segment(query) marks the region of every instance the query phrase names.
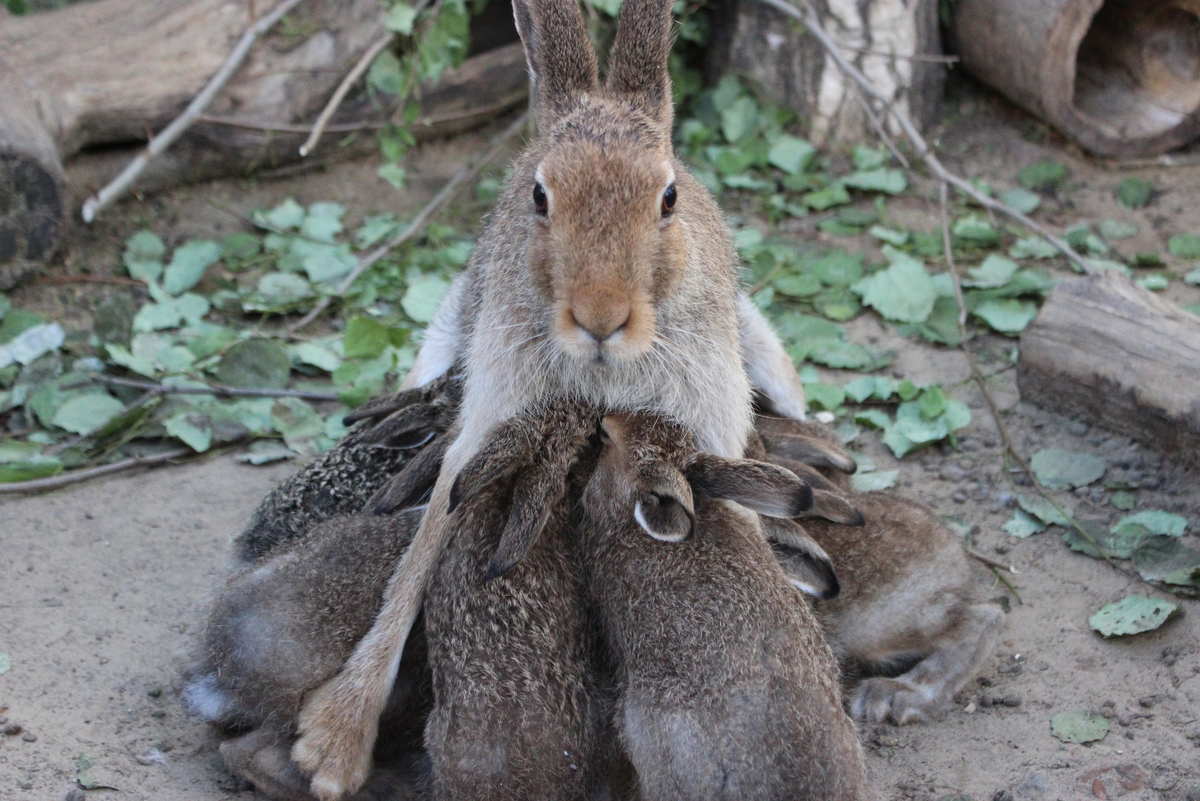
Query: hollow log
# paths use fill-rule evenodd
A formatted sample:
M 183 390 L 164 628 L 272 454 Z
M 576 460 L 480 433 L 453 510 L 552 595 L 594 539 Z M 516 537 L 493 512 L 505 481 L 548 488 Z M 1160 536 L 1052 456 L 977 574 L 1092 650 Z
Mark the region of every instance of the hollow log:
M 966 70 L 1055 127 L 1089 151 L 1109 157 L 1139 157 L 1158 154 L 1179 147 L 1200 135 L 1200 39 L 1196 34 L 1200 13 L 1200 0 L 958 0 L 953 6 L 952 38 Z
M 0 291 L 21 281 L 56 248 L 72 199 L 61 164 L 85 148 L 141 144 L 180 113 L 218 69 L 251 21 L 255 3 L 240 0 L 98 0 L 50 12 L 15 18 L 0 7 L 0 209 Z M 309 0 L 255 44 L 249 58 L 199 122 L 145 172 L 134 188 L 150 192 L 223 175 L 241 175 L 294 163 L 308 127 L 351 66 L 382 33 L 384 9 L 377 0 Z M 500 46 L 446 72 L 440 84 L 422 87 L 422 116 L 412 132 L 420 139 L 441 136 L 465 129 L 521 102 L 527 94 L 527 77 L 520 45 L 502 45 L 517 38 L 491 21 L 490 44 Z M 384 124 L 392 110 L 385 99 L 345 102 L 311 162 L 362 151 L 336 146 L 348 129 L 365 129 L 364 147 L 374 146 L 371 132 Z M 258 0 L 257 12 L 269 10 L 270 2 Z M 511 12 L 502 20 L 511 29 Z
M 876 129 L 865 114 L 854 83 L 845 77 L 817 40 L 778 11 L 757 0 L 721 0 L 714 10 L 714 36 L 706 68 L 712 80 L 730 71 L 746 79 L 763 99 L 785 105 L 810 123 L 809 135 L 818 145 L 825 142 L 852 143 L 878 140 Z M 843 46 L 843 54 L 922 129 L 935 121 L 943 90 L 945 67 L 942 56 L 937 0 L 816 0 L 815 4 L 829 33 Z M 886 121 L 892 135 L 902 135 L 893 120 Z
M 1113 270 L 1100 275 L 1064 281 L 1051 293 L 1035 322 L 1022 334 L 1019 352 L 1018 383 L 1022 399 L 1064 414 L 1081 417 L 1134 438 L 1181 462 L 1200 468 L 1200 318 L 1141 288 Z

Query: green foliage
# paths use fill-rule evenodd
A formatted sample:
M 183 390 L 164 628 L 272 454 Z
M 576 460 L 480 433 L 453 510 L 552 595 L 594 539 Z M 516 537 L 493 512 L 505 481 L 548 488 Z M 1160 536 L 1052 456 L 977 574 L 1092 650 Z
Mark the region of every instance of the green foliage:
M 1119 206 L 1128 209 L 1140 209 L 1149 204 L 1153 193 L 1153 186 L 1148 182 L 1140 179 L 1129 177 L 1122 180 L 1117 190 L 1116 196 Z
M 1106 605 L 1090 617 L 1088 621 L 1091 628 L 1105 637 L 1132 635 L 1157 629 L 1178 609 L 1176 605 L 1160 599 L 1151 599 L 1138 595 L 1131 595 L 1119 601 Z

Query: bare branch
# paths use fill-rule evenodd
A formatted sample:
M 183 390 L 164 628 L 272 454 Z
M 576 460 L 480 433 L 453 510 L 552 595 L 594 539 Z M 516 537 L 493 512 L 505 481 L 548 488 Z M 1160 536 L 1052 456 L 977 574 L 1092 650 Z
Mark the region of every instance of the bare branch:
M 946 169 L 907 115 L 900 110 L 858 69 L 840 52 L 840 46 L 825 29 L 810 0 L 800 0 L 805 11 L 799 9 L 786 0 L 762 0 L 760 1 L 803 23 L 811 34 L 816 38 L 843 72 L 858 84 L 866 94 L 884 105 L 886 111 L 899 125 L 920 157 L 940 181 L 951 185 L 983 207 L 1006 215 L 1049 241 L 1086 274 L 1095 274 L 1096 270 L 1064 240 L 1054 235 L 1026 215 L 997 200 L 987 196 L 969 182 Z
M 178 449 L 150 456 L 135 457 L 111 464 L 66 473 L 51 477 L 26 481 L 0 484 L 0 494 L 19 494 L 41 492 L 59 488 L 94 478 L 135 468 L 155 466 L 191 455 L 192 451 L 188 449 Z
M 88 223 L 93 222 L 97 214 L 129 188 L 138 178 L 152 159 L 166 150 L 189 128 L 209 105 L 242 64 L 255 41 L 304 0 L 283 0 L 268 14 L 260 18 L 246 31 L 221 67 L 204 88 L 191 102 L 185 111 L 149 142 L 145 150 L 134 159 L 122 172 L 82 205 L 82 219 Z
M 335 393 L 326 393 L 292 389 L 250 388 L 231 387 L 218 384 L 207 385 L 203 387 L 185 386 L 176 386 L 126 379 L 98 374 L 89 374 L 89 379 L 94 382 L 114 386 L 132 388 L 161 394 L 212 395 L 223 397 L 291 397 L 319 401 L 337 401 L 339 396 Z
M 315 148 L 332 117 L 353 85 L 359 80 L 379 54 L 391 44 L 395 37 L 394 33 L 388 32 L 375 41 L 364 53 L 336 89 L 314 124 L 308 137 L 299 149 L 299 156 L 306 157 Z
M 333 297 L 342 297 L 363 273 L 386 255 L 389 251 L 420 234 L 433 217 L 449 203 L 463 184 L 475 176 L 500 153 L 506 143 L 524 128 L 529 116 L 528 109 L 503 131 L 493 137 L 488 150 L 459 171 L 421 210 L 405 229 L 362 257 L 338 287 L 334 295 L 321 298 L 307 314 L 288 328 L 288 333 L 293 333 L 315 320 L 331 304 Z

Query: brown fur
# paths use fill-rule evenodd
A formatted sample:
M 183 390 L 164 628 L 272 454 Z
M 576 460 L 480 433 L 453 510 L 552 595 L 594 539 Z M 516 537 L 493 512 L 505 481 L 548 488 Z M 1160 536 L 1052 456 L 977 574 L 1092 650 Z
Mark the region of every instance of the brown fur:
M 696 497 L 696 536 L 683 546 L 654 542 L 629 521 L 639 488 L 639 464 L 655 460 L 683 469 L 693 450 L 691 439 L 680 428 L 650 419 L 619 416 L 604 420 L 611 437 L 583 494 L 583 518 L 579 532 L 591 592 L 600 611 L 608 643 L 617 660 L 620 694 L 615 726 L 637 771 L 642 796 L 655 799 L 863 799 L 873 797 L 867 786 L 861 751 L 853 725 L 842 709 L 836 663 L 813 614 L 787 582 L 762 535 L 754 515 L 721 501 Z

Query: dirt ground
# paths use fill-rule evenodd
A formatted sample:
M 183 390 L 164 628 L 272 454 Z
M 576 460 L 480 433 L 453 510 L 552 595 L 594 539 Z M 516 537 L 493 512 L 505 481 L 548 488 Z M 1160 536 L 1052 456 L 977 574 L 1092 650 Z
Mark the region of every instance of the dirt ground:
M 111 789 L 95 789 L 87 797 L 201 801 L 259 797 L 224 771 L 211 730 L 184 716 L 175 688 L 210 594 L 230 562 L 229 543 L 263 495 L 295 469 L 289 465 L 250 467 L 221 455 L 196 464 L 106 479 L 40 497 L 0 500 L 0 651 L 11 655 L 12 669 L 1 676 L 0 799 L 65 799 L 82 770 Z M 870 433 L 855 444 L 883 469 L 900 468 L 899 488 L 970 524 L 977 550 L 1014 565 L 1019 602 L 981 566 L 977 582 L 983 597 L 1008 599 L 1007 628 L 995 655 L 942 719 L 926 725 L 864 727 L 871 772 L 885 799 L 1153 799 L 1200 800 L 1200 621 L 1196 602 L 1180 601 L 1183 613 L 1155 632 L 1108 642 L 1089 629 L 1087 619 L 1098 607 L 1132 593 L 1161 594 L 1100 562 L 1068 551 L 1057 529 L 1020 541 L 1002 531 L 1016 490 L 1005 472 L 998 433 L 968 375 L 961 353 L 901 339 L 866 314 L 848 326 L 852 340 L 896 348 L 895 375 L 944 384 L 972 407 L 974 420 L 956 451 L 933 449 L 897 462 Z M 957 83 L 947 99 L 945 129 L 936 133 L 953 167 L 1010 187 L 1020 166 L 1051 157 L 1070 165 L 1069 188 L 1039 216 L 1055 226 L 1113 217 L 1141 223 L 1143 233 L 1120 246 L 1123 251 L 1164 250 L 1167 236 L 1200 230 L 1200 167 L 1119 172 L 1082 157 L 1036 122 L 976 87 Z M 186 236 L 227 232 L 242 224 L 233 215 L 294 195 L 299 201 L 338 200 L 358 215 L 384 208 L 415 208 L 485 140 L 483 133 L 424 147 L 410 165 L 414 188 L 401 198 L 374 176 L 370 161 L 274 182 L 221 182 L 119 207 L 100 226 L 78 233 L 71 253 L 73 268 L 105 273 L 117 261 L 123 238 L 145 223 Z M 1139 482 L 1138 508 L 1172 510 L 1190 519 L 1189 544 L 1200 547 L 1200 476 L 1125 438 L 1021 404 L 1008 358 L 1015 341 L 986 336 L 974 343 L 1020 450 L 1062 447 L 1101 454 L 1112 478 Z M 1088 746 L 1063 744 L 1050 735 L 1050 717 L 1073 707 L 1098 711 L 1112 722 L 1107 738 Z M 1111 198 L 1115 185 L 1128 173 L 1152 179 L 1159 193 L 1153 205 L 1139 212 L 1122 211 Z M 87 308 L 94 286 L 23 290 L 12 299 L 25 305 Z M 935 204 L 906 196 L 891 203 L 893 215 L 913 227 L 935 228 Z M 1106 489 L 1064 497 L 1082 518 L 1117 519 Z M 1200 290 L 1174 284 L 1171 299 L 1195 304 Z M 78 175 L 102 175 L 112 167 L 101 159 L 77 167 Z M 794 226 L 799 234 L 813 230 L 811 218 Z

